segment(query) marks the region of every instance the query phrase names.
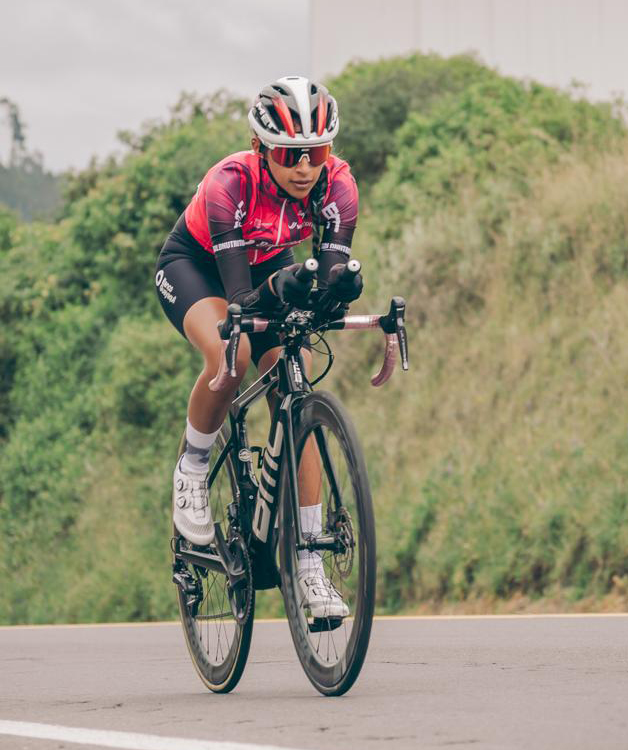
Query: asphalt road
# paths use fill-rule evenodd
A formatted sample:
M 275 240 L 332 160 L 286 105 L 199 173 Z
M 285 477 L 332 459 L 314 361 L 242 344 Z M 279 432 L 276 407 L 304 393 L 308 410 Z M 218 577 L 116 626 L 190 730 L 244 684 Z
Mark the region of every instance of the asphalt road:
M 0 628 L 0 748 L 14 750 L 73 750 L 95 746 L 86 734 L 78 744 L 62 739 L 37 739 L 7 735 L 7 720 L 181 738 L 167 744 L 172 750 L 202 747 L 185 739 L 225 741 L 295 748 L 395 748 L 498 748 L 627 750 L 628 746 L 628 616 L 382 619 L 375 622 L 368 660 L 356 685 L 342 698 L 319 697 L 300 669 L 285 623 L 256 622 L 249 664 L 239 685 L 230 695 L 215 695 L 205 690 L 191 665 L 178 624 L 115 626 Z

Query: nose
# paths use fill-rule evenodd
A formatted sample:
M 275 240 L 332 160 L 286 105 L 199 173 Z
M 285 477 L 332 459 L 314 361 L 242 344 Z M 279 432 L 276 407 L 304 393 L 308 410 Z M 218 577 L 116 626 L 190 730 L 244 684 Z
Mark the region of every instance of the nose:
M 308 153 L 304 153 L 301 157 L 296 167 L 297 171 L 303 173 L 307 173 L 311 167 Z

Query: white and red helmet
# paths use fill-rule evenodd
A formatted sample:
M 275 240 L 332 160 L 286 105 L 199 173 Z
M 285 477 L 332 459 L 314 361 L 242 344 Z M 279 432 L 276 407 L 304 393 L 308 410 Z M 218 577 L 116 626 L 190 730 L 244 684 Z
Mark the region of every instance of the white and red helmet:
M 262 143 L 271 149 L 276 146 L 297 147 L 307 148 L 331 143 L 339 130 L 339 123 L 337 103 L 325 87 L 300 76 L 286 76 L 263 88 L 257 97 L 248 115 L 250 126 Z

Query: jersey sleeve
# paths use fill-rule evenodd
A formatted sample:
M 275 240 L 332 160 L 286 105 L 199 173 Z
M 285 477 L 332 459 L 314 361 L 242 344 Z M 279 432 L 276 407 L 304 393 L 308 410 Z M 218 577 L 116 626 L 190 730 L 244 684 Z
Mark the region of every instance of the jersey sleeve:
M 252 288 L 251 276 L 246 243 L 243 237 L 242 226 L 251 200 L 251 178 L 247 169 L 240 164 L 233 162 L 225 165 L 213 176 L 206 187 L 205 202 L 210 234 L 218 268 L 228 301 L 240 301 Z
M 243 247 L 242 225 L 245 220 L 250 203 L 252 190 L 252 179 L 248 169 L 237 162 L 232 162 L 226 164 L 214 174 L 207 184 L 205 194 L 205 204 L 213 250 L 216 254 L 227 248 Z
M 335 173 L 332 178 L 329 193 L 323 205 L 321 213 L 323 220 L 323 230 L 317 257 L 319 264 L 319 287 L 325 288 L 329 272 L 335 264 L 347 262 L 351 253 L 351 244 L 357 221 L 359 204 L 358 189 L 354 178 L 350 171 L 349 166 L 345 163 Z

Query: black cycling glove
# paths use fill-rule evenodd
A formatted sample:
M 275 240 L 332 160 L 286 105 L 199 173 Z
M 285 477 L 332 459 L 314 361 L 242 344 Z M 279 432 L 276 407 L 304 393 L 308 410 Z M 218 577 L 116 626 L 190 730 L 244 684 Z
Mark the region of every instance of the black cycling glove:
M 352 302 L 359 298 L 363 289 L 363 280 L 360 272 L 346 280 L 340 276 L 344 270 L 345 266 L 341 264 L 337 264 L 331 269 L 328 279 L 328 291 L 331 296 L 340 301 L 346 303 Z
M 274 292 L 270 285 L 271 279 L 266 279 L 256 289 L 241 296 L 237 299 L 231 301 L 236 301 L 249 312 L 272 313 L 281 309 L 282 303 Z
M 304 281 L 300 280 L 296 277 L 296 272 L 301 265 L 295 264 L 281 269 L 271 278 L 271 282 L 279 300 L 283 303 L 295 305 L 304 305 L 313 286 L 313 279 L 310 278 Z

